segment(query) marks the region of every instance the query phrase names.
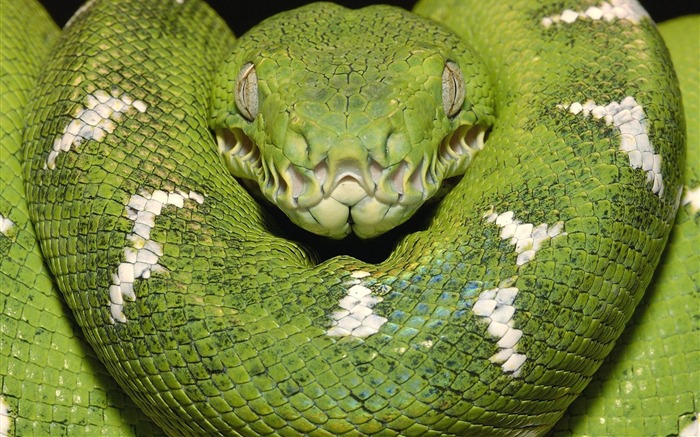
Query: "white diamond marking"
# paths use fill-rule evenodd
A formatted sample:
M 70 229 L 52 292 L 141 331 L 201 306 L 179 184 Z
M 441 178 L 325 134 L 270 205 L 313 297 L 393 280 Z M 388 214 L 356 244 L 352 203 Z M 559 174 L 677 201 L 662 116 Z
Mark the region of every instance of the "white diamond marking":
M 4 397 L 0 397 L 0 436 L 4 437 L 10 435 L 10 431 L 12 427 L 13 418 L 10 414 L 10 409 Z
M 681 203 L 683 206 L 690 205 L 690 209 L 691 213 L 695 213 L 700 211 L 700 185 L 694 188 L 685 187 L 684 194 Z
M 514 318 L 516 311 L 514 302 L 519 290 L 513 286 L 517 278 L 513 277 L 502 281 L 498 287 L 485 290 L 481 293 L 472 307 L 472 312 L 488 323 L 487 330 L 488 334 L 497 340 L 497 345 L 499 349 L 490 359 L 491 363 L 500 364 L 504 373 L 509 373 L 514 377 L 518 377 L 527 358 L 525 354 L 515 352 L 523 335 L 523 331 L 516 328 Z M 530 223 L 524 223 L 516 219 L 513 211 L 507 211 L 500 214 L 490 211 L 483 216 L 488 223 L 494 223 L 501 228 L 500 237 L 512 244 L 517 255 L 516 265 L 521 266 L 533 260 L 537 252 L 545 241 L 561 235 L 567 235 L 563 230 L 564 224 L 560 221 L 551 226 L 545 223 L 536 226 Z
M 596 104 L 593 100 L 589 100 L 582 104 L 577 102 L 567 105 L 559 105 L 559 108 L 567 110 L 576 115 L 581 114 L 585 117 L 593 116 L 594 119 L 604 119 L 605 123 L 619 130 L 621 136 L 619 149 L 628 155 L 630 166 L 635 169 L 641 169 L 646 172 L 648 182 L 652 184 L 652 192 L 660 197 L 663 195 L 664 189 L 663 178 L 661 172 L 661 165 L 662 159 L 661 155 L 656 153 L 648 135 L 646 116 L 642 107 L 631 96 L 627 96 L 620 102 L 612 102 L 604 106 Z
M 368 272 L 358 271 L 350 275 L 355 279 L 347 290 L 347 294 L 339 300 L 338 305 L 341 309 L 334 312 L 331 316 L 333 322 L 331 327 L 327 330 L 326 335 L 333 337 L 344 337 L 351 336 L 357 338 L 365 338 L 380 331 L 378 330 L 389 320 L 385 318 L 373 313 L 373 309 L 376 304 L 382 301 L 381 297 L 373 295 L 371 289 L 365 286 L 360 284 L 360 279 L 369 276 Z
M 55 140 L 44 165 L 44 169 L 56 169 L 56 160 L 60 153 L 69 151 L 73 147 L 77 147 L 85 140 L 101 141 L 115 130 L 118 122 L 122 120 L 124 115 L 134 110 L 142 113 L 147 110 L 147 105 L 139 100 L 135 100 L 127 95 L 120 95 L 116 92 L 109 93 L 103 90 L 98 90 L 87 96 L 85 106 L 76 111 L 73 118 L 64 129 L 62 135 Z
M 515 251 L 518 255 L 516 263 L 519 267 L 534 259 L 536 253 L 540 248 L 543 242 L 557 236 L 566 234 L 563 230 L 563 222 L 560 221 L 551 226 L 545 223 L 534 226 L 534 224 L 524 223 L 515 219 L 513 211 L 509 211 L 499 214 L 490 212 L 483 217 L 490 223 L 494 223 L 502 228 L 500 235 L 502 239 L 507 240 L 515 247 Z
M 113 322 L 125 323 L 127 319 L 123 312 L 124 301 L 135 301 L 136 297 L 133 286 L 136 279 L 145 279 L 150 278 L 152 272 L 164 272 L 164 268 L 158 264 L 159 259 L 163 254 L 163 249 L 161 244 L 150 239 L 150 234 L 155 225 L 155 218 L 161 213 L 163 206 L 170 205 L 180 208 L 184 207 L 184 199 L 190 199 L 199 204 L 203 204 L 204 196 L 194 192 L 166 192 L 158 189 L 151 193 L 144 193 L 132 195 L 126 207 L 127 217 L 134 222 L 131 233 L 127 236 L 127 240 L 131 243 L 131 247 L 125 247 L 123 254 L 124 261 L 120 264 L 112 278 L 112 284 L 109 289 L 111 318 Z
M 9 236 L 9 235 L 11 231 L 15 226 L 14 222 L 8 218 L 7 218 L 2 215 L 0 215 L 0 233 L 5 234 L 3 235 Z
M 488 334 L 497 339 L 497 345 L 499 349 L 489 360 L 493 363 L 501 365 L 503 372 L 510 373 L 515 377 L 519 376 L 523 365 L 526 360 L 526 355 L 515 353 L 516 346 L 523 334 L 522 330 L 515 329 L 513 319 L 516 309 L 512 304 L 519 290 L 512 286 L 516 278 L 509 278 L 501 283 L 499 287 L 486 290 L 481 293 L 471 309 L 478 316 L 483 318 L 488 324 L 487 330 Z

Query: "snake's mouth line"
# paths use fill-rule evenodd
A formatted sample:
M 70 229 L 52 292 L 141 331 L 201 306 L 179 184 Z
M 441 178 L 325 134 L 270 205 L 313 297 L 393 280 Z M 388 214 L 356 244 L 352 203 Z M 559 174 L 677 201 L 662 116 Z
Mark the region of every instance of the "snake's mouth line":
M 331 162 L 326 158 L 311 168 L 298 167 L 287 160 L 283 166 L 275 163 L 241 128 L 221 129 L 215 131 L 219 150 L 232 175 L 240 179 L 248 189 L 260 194 L 283 211 L 292 221 L 311 232 L 340 239 L 353 231 L 363 237 L 376 236 L 404 222 L 427 200 L 436 195 L 444 180 L 463 175 L 473 158 L 484 147 L 489 128 L 481 125 L 462 125 L 443 138 L 435 149 L 416 159 L 409 156 L 390 166 L 384 166 L 370 156 L 363 163 L 350 158 L 337 162 Z M 378 222 L 388 222 L 379 227 Z

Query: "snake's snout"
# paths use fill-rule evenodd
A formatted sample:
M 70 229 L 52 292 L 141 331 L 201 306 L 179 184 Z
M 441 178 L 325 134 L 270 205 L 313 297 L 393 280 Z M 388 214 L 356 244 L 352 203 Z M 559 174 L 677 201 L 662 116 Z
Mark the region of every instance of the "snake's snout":
M 338 196 L 337 200 L 348 206 L 352 206 L 358 202 L 361 198 L 374 193 L 376 185 L 370 177 L 368 169 L 363 169 L 359 163 L 353 160 L 343 160 L 336 165 L 329 166 L 328 160 L 324 160 L 315 167 L 313 173 L 322 189 L 321 196 L 326 198 L 336 192 Z
M 369 238 L 387 232 L 412 214 L 414 207 L 420 206 L 426 194 L 422 192 L 414 193 L 414 202 L 400 202 L 406 190 L 403 186 L 408 183 L 422 189 L 422 182 L 406 181 L 408 164 L 404 162 L 389 169 L 384 168 L 377 162 L 370 158 L 369 163 L 350 159 L 335 161 L 325 159 L 311 170 L 300 169 L 290 164 L 280 172 L 280 179 L 286 181 L 284 190 L 262 190 L 267 198 L 277 205 L 296 224 L 311 232 L 332 238 L 342 238 L 353 232 L 361 238 Z M 387 184 L 390 189 L 385 191 L 380 187 Z

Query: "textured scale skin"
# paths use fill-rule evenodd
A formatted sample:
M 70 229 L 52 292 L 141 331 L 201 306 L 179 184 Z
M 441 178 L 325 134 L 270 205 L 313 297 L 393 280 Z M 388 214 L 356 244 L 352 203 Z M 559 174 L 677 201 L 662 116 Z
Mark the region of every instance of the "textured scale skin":
M 0 413 L 0 422 L 9 419 L 10 435 L 24 436 L 39 435 L 112 435 L 127 434 L 158 435 L 162 433 L 133 403 L 107 372 L 83 337 L 42 259 L 38 243 L 29 219 L 21 168 L 22 152 L 20 147 L 25 108 L 43 61 L 60 31 L 37 2 L 30 1 L 4 1 L 0 2 L 2 35 L 0 97 L 2 108 L 0 112 L 0 178 L 2 182 L 0 214 L 16 225 L 8 234 L 0 234 L 0 290 L 2 317 L 0 324 L 0 398 L 9 411 Z M 24 32 L 29 28 L 37 29 L 32 32 Z
M 202 2 L 97 2 L 74 20 L 49 60 L 29 101 L 32 111 L 25 128 L 27 199 L 46 261 L 69 307 L 100 360 L 137 405 L 169 434 L 280 435 L 542 435 L 550 429 L 593 376 L 634 311 L 660 257 L 678 206 L 684 141 L 679 95 L 665 50 L 650 21 L 580 22 L 572 26 L 541 27 L 538 19 L 560 12 L 554 2 L 501 2 L 486 12 L 456 1 L 421 2 L 416 12 L 440 19 L 475 46 L 493 74 L 498 118 L 485 148 L 459 184 L 443 199 L 427 229 L 405 236 L 386 261 L 370 265 L 344 255 L 318 264 L 305 247 L 273 235 L 277 224 L 229 175 L 217 153 L 206 122 L 216 59 L 224 59 L 231 37 L 223 22 Z M 116 321 L 109 294 L 134 229 L 128 206 L 133 195 L 158 191 L 191 193 L 181 206 L 165 206 L 155 220 L 150 239 L 163 245 L 153 276 L 133 281 L 136 298 L 123 304 L 124 322 Z M 656 153 L 662 154 L 663 195 L 654 194 L 643 170 L 630 168 L 628 157 L 618 149 L 619 134 L 601 120 L 580 117 L 558 106 L 580 101 L 619 102 L 630 94 L 644 107 Z M 99 90 L 140 101 L 115 121 L 115 129 L 100 139 L 86 140 L 57 155 L 54 169 L 45 167 L 56 139 L 86 101 Z M 490 360 L 500 348 L 473 307 L 483 292 L 495 288 L 518 288 L 513 323 L 522 333 L 516 351 L 528 356 L 517 374 Z M 363 286 L 381 299 L 372 310 L 387 321 L 365 339 L 327 336 L 339 302 L 353 286 Z M 562 224 L 562 231 L 543 242 L 532 259 L 522 260 L 489 216 L 509 211 L 522 223 Z M 90 411 L 105 410 L 97 419 L 79 419 L 105 430 L 110 417 L 123 421 L 123 433 L 152 434 L 126 401 L 115 401 L 110 383 L 101 377 Z M 6 346 L 3 330 L 3 357 L 13 357 L 3 372 L 3 394 L 14 383 L 10 406 L 17 432 L 31 429 L 34 412 L 23 409 L 20 385 L 34 377 L 17 373 L 23 365 L 20 336 L 9 336 L 18 346 Z M 583 27 L 619 50 L 608 68 L 585 68 L 596 53 L 579 29 Z M 10 263 L 2 263 L 3 287 L 25 285 Z M 65 422 L 40 414 L 40 429 L 71 431 Z M 3 315 L 11 315 L 12 294 L 4 294 Z M 1 235 L 3 251 L 13 250 L 12 240 Z M 3 184 L 3 208 L 13 199 Z M 686 222 L 697 225 L 698 216 L 687 212 Z M 471 38 L 469 28 L 484 32 L 480 38 Z M 689 272 L 691 284 L 697 290 L 697 273 Z M 30 312 L 12 319 L 27 323 Z
M 607 435 L 624 436 L 657 435 L 663 436 L 676 435 L 687 429 L 685 436 L 699 435 L 697 411 L 700 399 L 700 253 L 697 246 L 700 241 L 700 210 L 686 201 L 682 201 L 669 241 L 652 283 L 613 352 L 606 359 L 604 366 L 580 397 L 572 404 L 565 418 L 556 425 L 553 436 L 585 435 Z M 678 75 L 686 117 L 687 137 L 687 154 L 685 170 L 686 192 L 700 187 L 700 64 L 700 41 L 684 37 L 700 33 L 700 15 L 679 18 L 663 23 L 659 29 L 668 47 Z M 695 432 L 689 430 L 694 426 Z

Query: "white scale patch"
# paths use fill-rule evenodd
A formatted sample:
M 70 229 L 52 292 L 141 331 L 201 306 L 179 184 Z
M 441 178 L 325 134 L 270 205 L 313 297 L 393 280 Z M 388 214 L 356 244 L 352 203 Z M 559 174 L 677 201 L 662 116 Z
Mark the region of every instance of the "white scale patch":
M 500 283 L 498 288 L 489 289 L 482 292 L 472 308 L 473 313 L 487 320 L 488 324 L 487 332 L 493 337 L 498 339 L 499 351 L 490 358 L 491 363 L 500 364 L 504 372 L 512 373 L 515 377 L 519 376 L 522 366 L 526 360 L 526 355 L 515 352 L 517 344 L 523 334 L 522 330 L 514 328 L 514 322 L 513 318 L 516 309 L 512 304 L 519 290 L 513 286 L 514 277 Z
M 7 218 L 2 215 L 0 215 L 0 233 L 5 234 L 3 235 L 9 236 L 11 230 L 15 225 L 13 221 L 8 218 Z
M 604 20 L 608 22 L 616 20 L 626 20 L 636 24 L 643 18 L 648 17 L 647 13 L 641 5 L 636 0 L 612 0 L 609 2 L 603 2 L 598 6 L 592 6 L 584 11 L 575 11 L 571 9 L 566 9 L 560 14 L 546 17 L 541 20 L 541 24 L 546 27 L 559 23 L 570 24 L 578 20 Z
M 115 92 L 111 94 L 103 90 L 99 90 L 87 96 L 85 106 L 77 110 L 72 121 L 65 127 L 61 136 L 55 140 L 52 148 L 47 158 L 44 169 L 55 169 L 55 161 L 60 153 L 69 151 L 73 146 L 77 147 L 85 140 L 101 141 L 115 130 L 118 122 L 122 120 L 124 114 L 133 110 L 144 113 L 148 106 L 142 101 L 134 99 L 126 95 L 120 95 Z
M 700 437 L 700 412 L 695 414 L 695 418 L 690 424 L 683 428 L 679 434 L 679 437 Z
M 378 332 L 381 327 L 389 320 L 373 313 L 372 309 L 378 303 L 382 301 L 381 297 L 372 295 L 372 290 L 365 286 L 361 285 L 361 279 L 371 275 L 367 272 L 361 271 L 356 271 L 351 275 L 354 279 L 351 283 L 346 296 L 340 299 L 338 305 L 341 309 L 334 312 L 331 316 L 333 323 L 326 334 L 332 337 L 345 337 L 350 336 L 358 338 L 365 338 Z
M 152 272 L 164 272 L 164 268 L 158 264 L 159 259 L 163 254 L 163 249 L 161 244 L 150 239 L 150 234 L 155 225 L 155 220 L 161 213 L 163 207 L 170 205 L 180 208 L 184 207 L 184 201 L 190 199 L 201 205 L 204 201 L 204 196 L 195 192 L 169 192 L 157 190 L 152 193 L 145 193 L 132 195 L 126 207 L 127 217 L 134 222 L 131 233 L 126 237 L 131 243 L 131 247 L 124 247 L 124 261 L 117 267 L 117 273 L 113 275 L 113 282 L 109 290 L 111 304 L 110 309 L 113 321 L 125 323 L 127 320 L 123 312 L 124 300 L 135 301 L 135 297 L 133 286 L 136 279 L 146 279 L 150 277 Z
M 518 377 L 527 358 L 525 354 L 516 353 L 517 345 L 523 334 L 522 330 L 516 329 L 514 325 L 514 317 L 516 309 L 513 303 L 519 291 L 514 285 L 517 277 L 513 277 L 502 281 L 497 288 L 492 288 L 481 292 L 471 311 L 488 322 L 487 333 L 497 339 L 499 351 L 490 358 L 491 363 L 500 364 L 504 373 L 511 373 L 514 377 Z M 563 222 L 558 222 L 551 226 L 544 223 L 536 226 L 529 223 L 523 223 L 515 218 L 513 212 L 509 211 L 499 214 L 490 211 L 484 217 L 488 223 L 494 223 L 501 228 L 500 237 L 514 246 L 517 254 L 516 265 L 521 266 L 533 260 L 537 252 L 545 241 L 560 235 L 567 235 L 563 230 Z
M 12 418 L 9 411 L 9 406 L 6 401 L 5 398 L 0 396 L 0 437 L 9 436 L 12 424 Z
M 686 186 L 684 195 L 681 203 L 683 206 L 690 205 L 691 214 L 700 211 L 700 186 L 691 189 L 691 188 Z
M 647 181 L 652 183 L 652 191 L 660 197 L 663 195 L 664 188 L 661 170 L 662 155 L 656 153 L 648 135 L 646 116 L 642 107 L 631 96 L 627 96 L 620 102 L 612 102 L 605 106 L 598 105 L 590 99 L 584 103 L 575 102 L 569 105 L 559 105 L 559 109 L 565 109 L 576 115 L 581 114 L 585 117 L 592 116 L 596 119 L 604 119 L 606 125 L 613 125 L 621 134 L 620 150 L 627 153 L 631 167 L 635 169 L 641 169 L 647 173 Z
M 544 241 L 559 235 L 566 235 L 562 232 L 563 226 L 563 222 L 558 222 L 550 227 L 546 222 L 536 226 L 529 223 L 524 223 L 515 219 L 513 211 L 510 211 L 498 214 L 490 212 L 484 216 L 488 223 L 494 223 L 501 228 L 500 237 L 505 240 L 510 239 L 510 243 L 515 246 L 515 250 L 518 255 L 516 265 L 520 266 L 532 260 Z

